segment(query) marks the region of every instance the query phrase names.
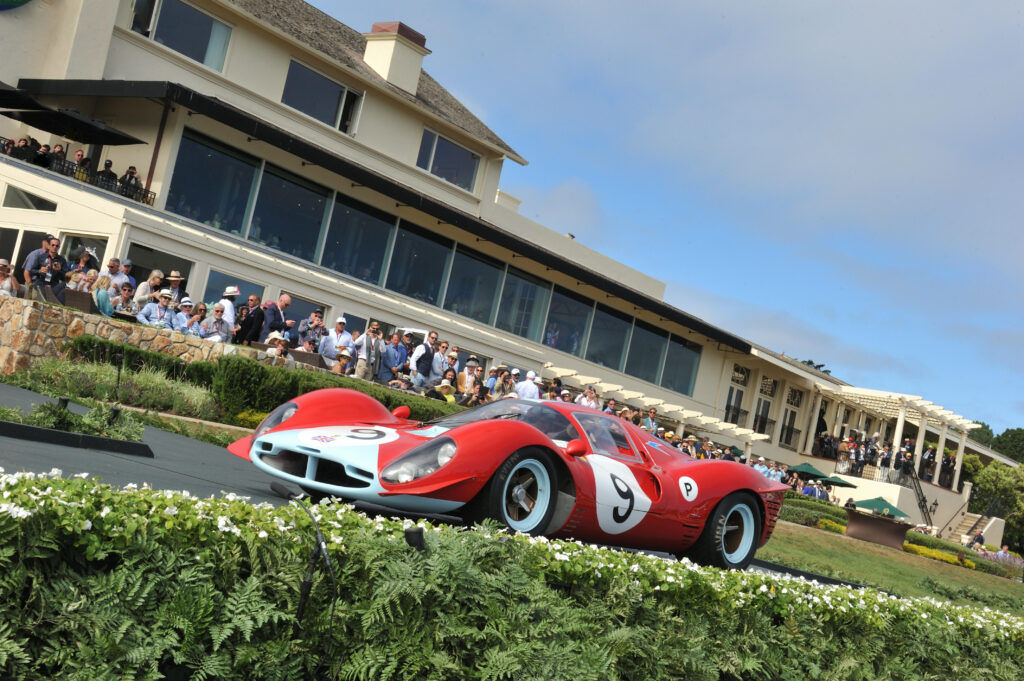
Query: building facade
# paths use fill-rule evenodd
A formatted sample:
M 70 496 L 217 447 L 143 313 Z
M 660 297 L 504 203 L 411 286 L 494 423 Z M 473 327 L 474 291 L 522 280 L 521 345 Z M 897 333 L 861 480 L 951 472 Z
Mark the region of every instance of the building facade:
M 287 291 L 293 298 L 292 317 L 323 306 L 328 321 L 343 314 L 356 329 L 375 319 L 386 328 L 436 329 L 466 354 L 560 378 L 575 389 L 594 384 L 602 395 L 636 407 L 655 407 L 667 425 L 791 465 L 812 452 L 817 433 L 879 432 L 888 439 L 917 430 L 948 445 L 966 451 L 995 455 L 968 441 L 971 422 L 914 396 L 861 391 L 665 304 L 664 284 L 517 214 L 518 201 L 499 190 L 502 164 L 527 162 L 422 69 L 429 52 L 425 37 L 399 22 L 376 24 L 363 35 L 300 0 L 67 0 L 33 2 L 0 15 L 0 81 L 10 84 L 0 136 L 64 145 L 69 162 L 80 148 L 96 169 L 109 159 L 118 177 L 131 165 L 137 168 L 139 187 L 91 181 L 70 165 L 46 168 L 0 155 L 0 255 L 18 267 L 48 232 L 61 236 L 64 251 L 79 245 L 93 247 L 99 258 L 130 258 L 143 278 L 150 269 L 181 270 L 191 296 L 214 301 L 228 284 L 270 300 Z M 962 494 L 937 487 L 931 494 L 950 510 L 961 505 Z

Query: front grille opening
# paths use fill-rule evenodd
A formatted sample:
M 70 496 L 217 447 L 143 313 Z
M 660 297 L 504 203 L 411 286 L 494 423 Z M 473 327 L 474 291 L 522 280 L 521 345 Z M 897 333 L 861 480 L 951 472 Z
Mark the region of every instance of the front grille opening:
M 261 450 L 267 452 L 272 451 L 273 447 L 272 443 L 265 441 L 260 443 L 260 446 Z
M 304 454 L 287 450 L 282 450 L 275 456 L 265 456 L 261 459 L 268 465 L 287 474 L 300 477 L 304 477 L 306 473 L 307 463 L 308 457 Z
M 365 488 L 370 486 L 370 482 L 358 479 L 349 475 L 346 470 L 344 465 L 336 462 L 324 459 L 320 459 L 317 466 L 316 481 L 319 482 L 343 487 L 358 488 Z

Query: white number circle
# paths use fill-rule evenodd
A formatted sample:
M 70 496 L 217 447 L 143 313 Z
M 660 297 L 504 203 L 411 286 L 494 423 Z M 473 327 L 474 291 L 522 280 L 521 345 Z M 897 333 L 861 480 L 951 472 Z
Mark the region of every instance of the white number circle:
M 689 502 L 692 502 L 696 500 L 698 495 L 698 486 L 696 482 L 692 477 L 684 476 L 679 479 L 679 486 L 685 500 Z
M 603 532 L 613 535 L 623 533 L 635 527 L 644 519 L 652 504 L 651 499 L 645 494 L 633 473 L 628 466 L 611 458 L 599 455 L 589 455 L 586 459 L 593 469 L 595 478 L 596 510 L 599 527 Z

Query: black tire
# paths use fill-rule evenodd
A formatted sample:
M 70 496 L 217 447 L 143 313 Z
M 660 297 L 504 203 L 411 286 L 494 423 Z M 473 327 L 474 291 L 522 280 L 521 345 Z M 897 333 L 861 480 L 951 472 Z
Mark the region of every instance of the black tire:
M 726 497 L 718 504 L 708 520 L 700 537 L 688 555 L 698 563 L 725 569 L 745 569 L 752 560 L 757 549 L 761 533 L 761 517 L 758 503 L 751 494 L 744 492 L 734 492 Z
M 496 519 L 510 529 L 527 534 L 540 535 L 546 530 L 554 514 L 560 482 L 559 469 L 548 452 L 542 449 L 529 448 L 513 453 L 496 471 L 485 491 L 485 516 Z

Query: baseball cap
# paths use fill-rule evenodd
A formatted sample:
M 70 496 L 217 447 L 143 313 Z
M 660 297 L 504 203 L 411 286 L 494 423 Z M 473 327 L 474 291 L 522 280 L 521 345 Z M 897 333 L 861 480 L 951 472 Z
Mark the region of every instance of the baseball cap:
M 528 380 L 532 380 L 536 377 L 536 373 L 532 370 L 531 370 L 527 372 L 526 376 Z
M 126 259 L 122 260 L 122 266 L 127 267 L 131 267 L 132 265 L 132 261 L 126 258 Z
M 566 389 L 563 389 L 560 394 L 561 395 L 571 395 L 570 391 Z
M 340 316 L 336 319 L 336 323 L 347 324 L 347 320 L 344 316 Z
M 762 456 L 758 458 L 759 463 L 760 462 L 764 462 L 765 460 L 766 459 Z
M 108 159 L 104 163 L 104 167 L 106 167 L 108 168 L 112 166 L 112 161 Z
M 520 370 L 517 368 L 513 368 L 510 372 L 514 375 L 518 375 L 520 374 Z

